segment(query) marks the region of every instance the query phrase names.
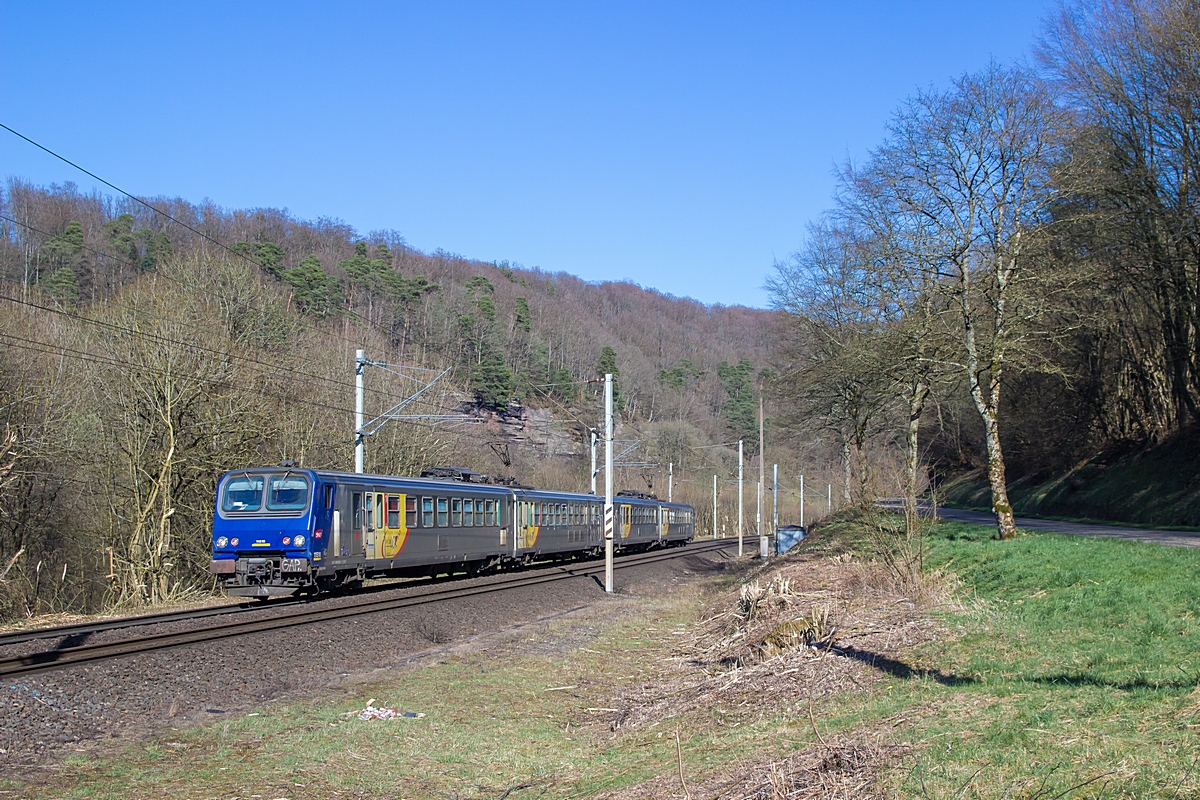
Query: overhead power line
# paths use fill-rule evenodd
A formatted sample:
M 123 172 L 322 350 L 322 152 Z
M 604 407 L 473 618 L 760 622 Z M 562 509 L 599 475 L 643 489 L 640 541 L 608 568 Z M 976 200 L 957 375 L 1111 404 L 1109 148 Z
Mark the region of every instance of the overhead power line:
M 258 267 L 262 270 L 268 271 L 265 265 L 246 254 L 232 248 L 134 195 L 126 191 L 40 143 L 0 122 L 1 128 L 105 185 L 144 207 L 189 231 L 232 255 Z M 347 313 L 360 321 L 364 321 L 360 314 L 347 309 Z M 368 329 L 373 329 L 369 321 L 365 321 Z M 23 224 L 10 219 L 18 225 Z
M 68 311 L 5 295 L 0 295 L 0 300 L 26 306 L 50 313 L 57 314 L 81 322 L 103 328 L 115 330 L 128 335 L 184 348 L 197 352 L 203 352 L 226 358 L 239 360 L 277 372 L 324 381 L 340 388 L 354 388 L 351 384 L 332 378 L 263 362 L 256 359 L 155 334 L 145 332 L 113 323 L 98 320 Z
M 243 253 L 238 252 L 199 230 L 117 186 L 58 153 L 4 124 L 0 122 L 0 127 L 12 134 L 94 179 L 161 216 L 177 224 L 216 246 L 261 268 L 266 269 L 263 265 Z
M 229 378 L 214 378 L 185 373 L 172 372 L 114 357 L 66 347 L 56 344 L 0 332 L 0 337 L 9 340 L 10 346 L 23 350 L 48 355 L 72 358 L 76 360 L 108 366 L 122 366 L 162 376 L 175 375 L 210 384 L 231 384 Z M 252 391 L 286 402 L 299 403 L 341 412 L 353 415 L 353 410 L 303 398 L 290 397 L 259 388 Z

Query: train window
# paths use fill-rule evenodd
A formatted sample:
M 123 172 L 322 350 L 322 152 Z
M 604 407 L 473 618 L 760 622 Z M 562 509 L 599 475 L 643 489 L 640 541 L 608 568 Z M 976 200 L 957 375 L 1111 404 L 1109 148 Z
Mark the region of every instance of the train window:
M 376 527 L 373 509 L 373 493 L 365 493 L 365 513 L 364 520 L 369 528 L 373 529 Z
M 385 516 L 386 510 L 386 496 L 382 494 L 376 495 L 375 514 L 375 522 L 374 524 L 376 528 L 383 528 L 386 520 Z
M 569 525 L 570 521 L 568 515 L 568 508 L 567 504 L 561 504 L 559 507 L 559 524 L 564 525 Z
M 463 517 L 463 526 L 473 526 L 474 510 L 474 500 L 469 498 L 463 500 L 463 507 L 462 511 Z
M 228 481 L 225 486 L 223 504 L 223 511 L 256 511 L 261 507 L 264 482 L 263 476 L 239 476 Z
M 331 484 L 326 484 L 324 487 L 324 508 L 328 509 L 332 508 L 334 490 L 334 486 Z
M 437 498 L 437 523 L 438 527 L 446 527 L 448 524 L 448 515 L 447 510 L 448 502 L 446 498 Z
M 396 529 L 400 527 L 400 497 L 397 495 L 387 495 L 387 527 L 391 529 Z
M 407 528 L 412 528 L 417 527 L 417 499 L 412 496 L 405 496 L 405 520 Z
M 451 498 L 451 525 L 455 527 L 461 526 L 462 522 L 462 502 L 461 498 Z
M 484 505 L 485 501 L 481 499 L 477 499 L 475 502 L 475 526 L 483 526 L 485 523 L 485 518 Z
M 493 526 L 497 524 L 495 510 L 495 500 L 484 500 L 484 524 L 487 526 Z
M 533 503 L 534 517 L 533 526 L 541 526 L 542 522 L 542 503 Z
M 434 526 L 434 521 L 433 498 L 427 497 L 422 497 L 422 527 L 430 528 Z
M 362 504 L 362 494 L 356 491 L 352 496 L 352 526 L 356 531 L 361 529 L 363 523 Z
M 303 475 L 283 475 L 281 476 L 271 476 L 267 495 L 267 509 L 272 510 L 302 510 L 308 506 L 309 482 Z

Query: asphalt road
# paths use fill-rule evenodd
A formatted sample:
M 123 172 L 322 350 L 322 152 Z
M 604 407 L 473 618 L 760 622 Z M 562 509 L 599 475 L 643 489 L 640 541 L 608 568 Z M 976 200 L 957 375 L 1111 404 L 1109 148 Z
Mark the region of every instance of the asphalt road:
M 1147 529 L 1118 526 L 1017 517 L 1015 521 L 1019 528 L 1086 536 L 1119 538 L 1157 543 L 1167 546 L 1200 548 L 1200 532 Z M 995 525 L 995 518 L 991 513 L 939 507 L 938 516 L 943 519 L 978 524 Z

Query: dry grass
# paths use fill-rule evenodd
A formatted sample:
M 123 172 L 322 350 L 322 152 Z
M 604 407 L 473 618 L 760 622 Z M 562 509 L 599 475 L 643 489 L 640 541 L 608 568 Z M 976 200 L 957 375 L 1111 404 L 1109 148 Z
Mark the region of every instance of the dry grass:
M 935 599 L 951 595 L 953 583 L 940 575 L 914 599 L 897 593 L 887 570 L 877 563 L 861 563 L 849 555 L 804 555 L 771 565 L 774 569 L 713 598 L 702 618 L 653 673 L 612 700 L 610 706 L 618 710 L 607 722 L 609 736 L 677 736 L 681 724 L 689 737 L 700 737 L 771 718 L 808 719 L 815 743 L 781 758 L 722 769 L 687 788 L 683 765 L 688 739 L 680 741 L 679 774 L 665 773 L 650 781 L 605 797 L 730 797 L 870 797 L 876 775 L 910 749 L 892 739 L 889 728 L 879 727 L 825 740 L 818 727 L 825 700 L 856 693 L 865 694 L 916 647 L 934 639 L 940 631 L 929 613 Z

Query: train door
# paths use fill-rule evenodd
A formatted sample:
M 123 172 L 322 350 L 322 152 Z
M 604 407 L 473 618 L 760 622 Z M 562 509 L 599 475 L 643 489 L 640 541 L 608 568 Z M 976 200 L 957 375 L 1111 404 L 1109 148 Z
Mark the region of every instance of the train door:
M 408 533 L 407 518 L 410 512 L 415 520 L 416 510 L 415 499 L 399 494 L 380 495 L 377 498 L 377 504 L 380 509 L 382 533 L 382 552 L 379 557 L 391 559 L 399 553 L 405 542 Z M 407 503 L 411 503 L 411 513 L 408 509 Z
M 660 541 L 667 537 L 669 532 L 668 527 L 670 509 L 666 507 L 659 507 L 659 514 L 658 537 L 659 541 Z
M 623 503 L 620 507 L 620 515 L 621 525 L 620 538 L 628 538 L 631 532 L 632 520 L 632 506 Z
M 375 518 L 376 506 L 374 493 L 369 491 L 363 494 L 363 507 L 361 531 L 361 541 L 363 545 L 363 554 L 368 558 L 374 557 L 376 542 L 376 532 L 377 528 Z
M 342 533 L 340 554 L 344 556 L 357 556 L 363 553 L 366 529 L 368 525 L 365 500 L 371 496 L 360 491 L 350 493 L 350 507 L 349 512 L 350 529 Z
M 532 535 L 531 529 L 533 524 L 533 504 L 526 501 L 521 501 L 517 503 L 517 514 L 515 544 L 517 551 L 528 547 L 527 543 Z

